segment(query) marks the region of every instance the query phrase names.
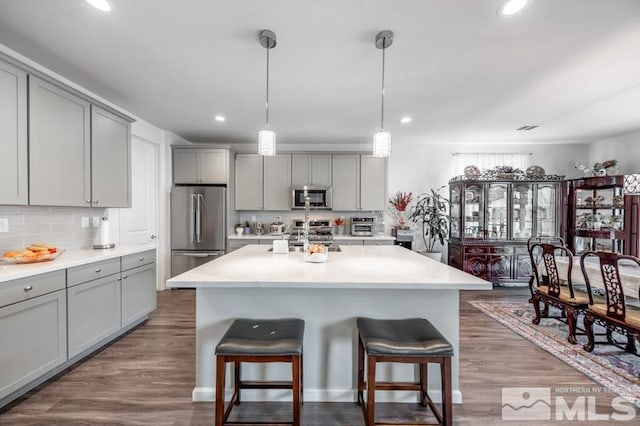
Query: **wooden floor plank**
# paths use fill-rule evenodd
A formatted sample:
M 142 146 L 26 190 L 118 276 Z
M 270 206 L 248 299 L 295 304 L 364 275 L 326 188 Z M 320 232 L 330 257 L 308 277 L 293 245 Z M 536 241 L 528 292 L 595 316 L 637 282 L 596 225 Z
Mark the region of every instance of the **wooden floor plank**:
M 213 403 L 192 403 L 191 398 L 195 374 L 195 292 L 190 290 L 174 290 L 158 293 L 158 308 L 148 321 L 81 363 L 53 378 L 0 411 L 0 425 L 213 425 Z M 464 396 L 464 404 L 454 406 L 455 424 L 471 426 L 505 424 L 512 426 L 515 422 L 501 422 L 501 393 L 503 387 L 525 386 L 560 387 L 599 387 L 596 383 L 469 305 L 467 301 L 482 298 L 527 298 L 527 291 L 520 289 L 497 289 L 491 292 L 462 292 L 460 304 L 460 386 Z M 314 426 L 343 425 L 363 425 L 361 409 L 352 403 L 304 403 L 302 415 L 304 425 Z M 290 403 L 244 403 L 232 413 L 235 418 L 259 419 L 290 415 Z M 392 420 L 407 416 L 416 419 L 422 412 L 416 404 L 380 404 L 379 416 Z M 597 399 L 597 413 L 611 413 L 610 402 L 614 395 L 600 395 Z M 571 401 L 580 394 L 565 393 L 566 400 Z M 549 422 L 526 422 L 527 425 L 543 425 Z M 610 423 L 603 422 L 588 422 L 593 425 Z

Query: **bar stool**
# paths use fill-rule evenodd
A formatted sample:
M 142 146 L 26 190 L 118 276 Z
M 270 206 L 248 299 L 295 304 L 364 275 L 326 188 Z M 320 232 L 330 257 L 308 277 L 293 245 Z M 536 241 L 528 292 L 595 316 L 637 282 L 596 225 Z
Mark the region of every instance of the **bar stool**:
M 394 320 L 382 320 L 359 317 L 357 323 L 359 334 L 358 369 L 358 405 L 362 406 L 366 426 L 394 424 L 392 423 L 375 423 L 375 390 L 415 390 L 420 392 L 420 404 L 424 407 L 429 406 L 440 424 L 448 426 L 452 425 L 452 398 L 451 359 L 454 354 L 452 346 L 427 319 L 417 318 Z M 386 362 L 419 364 L 419 382 L 375 382 L 376 366 L 377 362 Z M 440 364 L 442 387 L 442 414 L 437 408 L 428 394 L 427 373 L 428 362 Z M 364 377 L 365 351 L 367 356 L 367 381 Z M 412 423 L 420 426 L 431 423 Z M 366 388 L 367 400 L 362 396 Z
M 215 426 L 222 426 L 226 424 L 233 407 L 240 403 L 240 389 L 293 389 L 293 421 L 272 423 L 259 422 L 263 424 L 288 424 L 299 426 L 303 387 L 302 370 L 304 320 L 288 318 L 284 319 L 259 320 L 253 319 L 236 319 L 219 342 L 215 349 L 216 361 L 216 389 Z M 242 362 L 259 363 L 284 362 L 292 364 L 292 381 L 242 381 L 240 377 L 240 366 Z M 225 411 L 225 366 L 228 361 L 234 364 L 234 392 L 229 405 Z M 250 423 L 233 422 L 233 424 L 254 424 Z

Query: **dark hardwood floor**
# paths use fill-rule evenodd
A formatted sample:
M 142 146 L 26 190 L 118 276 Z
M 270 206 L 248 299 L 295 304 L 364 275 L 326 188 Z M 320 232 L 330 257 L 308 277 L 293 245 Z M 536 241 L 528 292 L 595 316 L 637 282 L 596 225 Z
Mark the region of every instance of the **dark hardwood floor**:
M 158 294 L 158 308 L 147 322 L 98 352 L 88 359 L 45 383 L 0 411 L 0 425 L 213 425 L 213 403 L 193 403 L 190 398 L 195 376 L 195 339 L 194 326 L 195 292 L 190 290 L 168 290 Z M 461 347 L 460 354 L 460 380 L 465 404 L 454 405 L 455 425 L 474 425 L 519 424 L 519 422 L 501 422 L 501 387 L 599 387 L 596 383 L 475 309 L 467 301 L 479 298 L 528 298 L 528 289 L 499 289 L 489 292 L 462 292 L 460 304 Z M 302 414 L 303 424 L 310 426 L 363 425 L 360 408 L 350 403 L 305 403 Z M 231 414 L 237 418 L 265 420 L 267 416 L 286 416 L 290 413 L 289 403 L 244 403 Z M 412 417 L 419 411 L 414 404 L 380 404 L 380 416 L 397 420 L 400 414 Z M 611 413 L 610 402 L 614 395 L 602 394 L 597 397 L 596 413 Z M 571 403 L 582 393 L 569 392 L 562 395 Z M 544 425 L 550 422 L 526 421 L 525 425 Z M 589 425 L 610 424 L 606 421 L 590 421 Z

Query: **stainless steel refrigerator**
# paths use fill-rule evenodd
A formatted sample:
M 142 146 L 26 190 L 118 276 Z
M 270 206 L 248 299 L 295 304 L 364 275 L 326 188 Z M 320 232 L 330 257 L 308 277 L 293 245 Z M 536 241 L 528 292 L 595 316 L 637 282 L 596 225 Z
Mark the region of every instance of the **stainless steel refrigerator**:
M 171 248 L 172 252 L 171 265 L 171 277 L 175 276 L 218 257 L 224 255 L 226 248 L 226 188 L 210 186 L 174 186 L 171 191 Z

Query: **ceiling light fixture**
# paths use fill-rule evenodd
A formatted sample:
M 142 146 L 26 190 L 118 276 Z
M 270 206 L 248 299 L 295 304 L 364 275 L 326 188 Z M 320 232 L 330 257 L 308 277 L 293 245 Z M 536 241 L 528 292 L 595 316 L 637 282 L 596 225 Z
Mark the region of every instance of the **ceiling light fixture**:
M 390 133 L 384 131 L 384 99 L 385 55 L 385 50 L 393 43 L 393 32 L 386 30 L 378 33 L 375 38 L 375 45 L 377 48 L 382 50 L 382 79 L 381 102 L 381 114 L 380 131 L 374 134 L 373 139 L 373 147 L 372 152 L 374 157 L 390 157 L 390 150 L 391 138 Z
M 276 46 L 276 34 L 269 30 L 261 30 L 259 33 L 259 40 L 261 45 L 265 48 L 267 53 L 266 58 L 266 119 L 265 128 L 258 133 L 258 153 L 263 156 L 274 156 L 276 153 L 276 136 L 275 132 L 269 129 L 269 50 Z
M 217 115 L 214 117 L 215 121 L 221 122 L 225 122 L 226 120 L 227 119 L 223 116 L 221 115 Z
M 521 11 L 526 7 L 530 0 L 505 0 L 499 8 L 498 11 L 499 14 L 505 16 L 510 16 L 516 14 Z
M 403 125 L 404 124 L 410 123 L 413 119 L 411 117 L 407 116 L 406 117 L 402 117 L 400 121 Z
M 86 0 L 90 5 L 99 10 L 104 12 L 108 12 L 111 10 L 111 6 L 108 0 Z

